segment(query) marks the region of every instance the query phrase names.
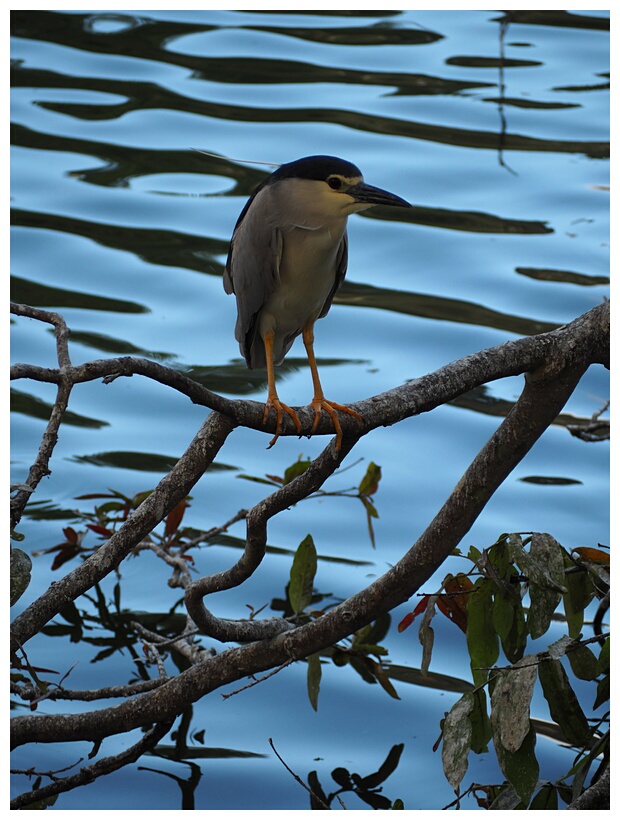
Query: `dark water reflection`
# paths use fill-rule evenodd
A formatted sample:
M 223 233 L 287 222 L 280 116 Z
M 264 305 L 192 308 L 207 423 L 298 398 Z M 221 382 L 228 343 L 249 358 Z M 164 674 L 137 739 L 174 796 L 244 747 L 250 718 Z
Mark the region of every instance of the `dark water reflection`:
M 541 333 L 568 322 L 607 296 L 608 272 L 609 16 L 607 12 L 529 11 L 178 11 L 120 12 L 12 11 L 12 299 L 61 312 L 70 326 L 73 361 L 135 354 L 177 367 L 214 392 L 263 400 L 266 373 L 246 370 L 233 338 L 234 308 L 220 284 L 232 227 L 246 199 L 269 171 L 257 161 L 284 162 L 315 152 L 343 156 L 359 164 L 368 180 L 413 202 L 411 211 L 376 208 L 350 220 L 350 271 L 328 317 L 316 327 L 319 364 L 334 399 L 352 401 L 381 392 L 463 356 L 519 336 Z M 304 664 L 217 706 L 201 702 L 182 720 L 190 743 L 180 758 L 166 740 L 149 761 L 60 798 L 55 808 L 307 809 L 307 796 L 272 756 L 265 739 L 274 736 L 289 765 L 304 778 L 314 768 L 325 786 L 338 765 L 366 774 L 375 772 L 392 748 L 405 744 L 401 762 L 384 786 L 384 795 L 404 798 L 406 808 L 440 808 L 454 799 L 431 750 L 442 716 L 471 677 L 460 636 L 451 624 L 437 624 L 432 680 L 421 686 L 417 638 L 390 633 L 386 639 L 400 702 L 326 661 L 319 713 L 306 704 Z M 247 604 L 281 606 L 293 552 L 310 531 L 320 552 L 320 587 L 343 599 L 396 562 L 428 523 L 469 462 L 518 396 L 522 381 L 507 380 L 472 391 L 438 412 L 372 435 L 353 456 L 383 467 L 373 550 L 363 514 L 344 500 L 301 504 L 270 529 L 268 559 L 250 588 L 222 603 L 231 617 L 244 616 Z M 117 490 L 131 496 L 152 487 L 183 451 L 205 412 L 137 377 L 75 390 L 50 475 L 21 526 L 30 552 L 54 546 L 75 517 L 80 494 Z M 551 431 L 496 496 L 467 539 L 483 548 L 504 531 L 545 529 L 568 546 L 608 541 L 608 457 L 605 444 L 589 445 L 571 438 L 565 428 L 596 413 L 610 393 L 601 367 L 588 373 Z M 156 674 L 139 659 L 122 610 L 171 635 L 178 626 L 178 593 L 167 589 L 163 575 L 139 556 L 85 608 L 86 627 L 59 620 L 32 649 L 40 665 L 54 667 L 59 656 L 80 660 L 70 684 L 76 688 Z M 193 493 L 190 526 L 206 531 L 262 498 L 270 488 L 242 478 L 280 475 L 301 455 L 314 455 L 322 443 L 285 439 L 266 455 L 263 435 L 238 432 Z M 14 383 L 12 481 L 24 481 L 55 397 L 50 385 Z M 55 367 L 52 334 L 23 319 L 14 321 L 12 359 Z M 309 398 L 309 372 L 299 347 L 278 370 L 283 400 L 302 405 Z M 244 540 L 241 526 L 201 550 L 197 571 L 206 572 L 236 560 Z M 17 610 L 57 577 L 47 556 L 34 558 L 35 580 Z M 546 779 L 564 773 L 569 757 L 540 742 Z M 16 756 L 15 767 L 54 768 L 49 748 Z M 471 760 L 468 777 L 487 783 L 495 777 L 488 761 Z M 349 465 L 336 488 L 358 483 L 363 465 Z M 446 572 L 463 570 L 457 559 L 430 584 L 434 592 Z

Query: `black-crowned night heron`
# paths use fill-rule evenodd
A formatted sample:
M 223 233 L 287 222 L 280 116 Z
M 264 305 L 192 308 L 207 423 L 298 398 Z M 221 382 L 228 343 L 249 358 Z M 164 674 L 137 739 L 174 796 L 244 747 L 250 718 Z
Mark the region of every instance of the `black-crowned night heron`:
M 386 191 L 366 184 L 359 169 L 350 162 L 332 156 L 309 156 L 281 166 L 258 186 L 242 210 L 234 230 L 224 276 L 224 287 L 227 293 L 235 293 L 238 312 L 235 335 L 249 368 L 267 368 L 268 393 L 263 419 L 265 425 L 272 407 L 276 413 L 276 433 L 269 446 L 274 444 L 281 431 L 283 414 L 288 413 L 301 435 L 301 424 L 296 412 L 280 400 L 276 391 L 274 367 L 281 363 L 298 335 L 302 334 L 313 381 L 314 395 L 311 404 L 316 414 L 310 433 L 314 433 L 323 409 L 332 418 L 337 436 L 336 449 L 341 448 L 342 432 L 337 410 L 363 420 L 354 410 L 326 399 L 321 386 L 313 347 L 315 322 L 326 315 L 345 276 L 347 265 L 347 217 L 378 204 L 411 207 L 408 202 Z

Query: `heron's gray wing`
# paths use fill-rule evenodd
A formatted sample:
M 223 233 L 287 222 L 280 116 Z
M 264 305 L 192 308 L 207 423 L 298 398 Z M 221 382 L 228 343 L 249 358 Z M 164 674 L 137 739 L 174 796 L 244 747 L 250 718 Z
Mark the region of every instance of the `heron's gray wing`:
M 343 283 L 346 274 L 348 263 L 348 241 L 347 232 L 345 231 L 342 238 L 338 251 L 336 263 L 336 274 L 333 286 L 325 302 L 321 312 L 319 318 L 323 318 L 328 312 L 334 299 L 335 295 Z
M 248 211 L 260 190 L 264 187 L 264 183 L 259 185 L 247 201 L 238 218 L 233 231 L 233 235 L 230 244 L 224 273 L 223 282 L 225 293 L 230 294 L 235 292 L 232 276 L 232 259 L 233 243 L 239 227 L 243 222 Z
M 263 367 L 265 360 L 262 338 L 257 338 L 258 321 L 261 308 L 277 286 L 282 252 L 282 235 L 269 218 L 270 192 L 267 186 L 256 191 L 247 203 L 238 220 L 232 239 L 224 275 L 224 287 L 227 293 L 235 293 L 238 313 L 235 331 L 235 337 L 240 345 L 240 349 L 249 367 Z

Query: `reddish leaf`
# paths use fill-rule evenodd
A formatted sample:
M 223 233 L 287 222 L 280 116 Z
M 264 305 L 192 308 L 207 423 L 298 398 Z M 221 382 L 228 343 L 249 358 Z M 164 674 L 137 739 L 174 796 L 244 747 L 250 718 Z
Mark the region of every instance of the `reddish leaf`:
M 606 565 L 610 563 L 610 555 L 602 550 L 586 547 L 578 547 L 573 550 L 573 552 L 578 554 L 582 559 L 593 563 Z
M 467 604 L 469 596 L 469 592 L 473 589 L 473 585 L 470 579 L 466 576 L 460 573 L 456 576 L 449 576 L 444 583 L 444 593 L 438 597 L 437 604 L 438 608 L 445 616 L 459 627 L 465 633 L 467 629 Z
M 57 554 L 50 569 L 55 570 L 77 555 L 79 551 L 79 547 L 77 543 L 67 543 L 66 545 L 62 545 L 62 549 Z
M 177 505 L 168 515 L 165 520 L 166 522 L 165 526 L 164 537 L 168 538 L 172 535 L 177 532 L 184 515 L 186 509 L 189 505 L 187 498 L 183 498 Z
M 63 528 L 63 533 L 68 543 L 78 543 L 78 535 L 76 531 L 71 527 Z
M 397 628 L 399 633 L 404 631 L 414 622 L 415 616 L 411 611 L 402 619 Z
M 402 632 L 410 626 L 418 615 L 422 614 L 426 610 L 430 596 L 424 595 L 413 611 L 409 613 L 402 619 L 397 628 L 399 633 Z
M 103 526 L 95 524 L 88 524 L 87 527 L 94 532 L 105 537 L 111 537 L 113 534 L 113 532 L 107 528 Z

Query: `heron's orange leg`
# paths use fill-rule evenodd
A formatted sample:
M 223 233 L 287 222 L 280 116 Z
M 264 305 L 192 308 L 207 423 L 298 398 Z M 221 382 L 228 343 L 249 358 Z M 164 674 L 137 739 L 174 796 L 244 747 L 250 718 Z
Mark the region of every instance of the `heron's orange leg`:
M 311 430 L 311 434 L 315 431 L 321 415 L 321 411 L 325 410 L 332 419 L 337 437 L 336 442 L 336 450 L 339 450 L 342 442 L 342 430 L 337 411 L 346 413 L 355 417 L 358 421 L 363 422 L 363 418 L 360 414 L 348 407 L 326 399 L 320 382 L 314 349 L 314 322 L 310 322 L 303 329 L 302 337 L 306 350 L 314 388 L 314 395 L 311 404 L 315 412 L 315 418 Z
M 263 425 L 267 422 L 270 410 L 273 407 L 276 412 L 276 430 L 275 435 L 268 445 L 269 448 L 273 446 L 277 440 L 281 432 L 283 413 L 287 413 L 292 419 L 296 427 L 298 434 L 301 435 L 301 423 L 296 412 L 291 408 L 279 400 L 275 384 L 275 370 L 273 360 L 273 350 L 274 332 L 266 332 L 263 340 L 265 349 L 268 384 L 268 394 L 262 421 Z

